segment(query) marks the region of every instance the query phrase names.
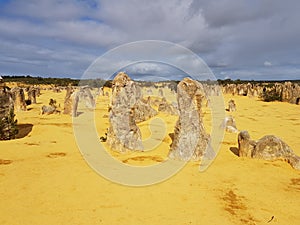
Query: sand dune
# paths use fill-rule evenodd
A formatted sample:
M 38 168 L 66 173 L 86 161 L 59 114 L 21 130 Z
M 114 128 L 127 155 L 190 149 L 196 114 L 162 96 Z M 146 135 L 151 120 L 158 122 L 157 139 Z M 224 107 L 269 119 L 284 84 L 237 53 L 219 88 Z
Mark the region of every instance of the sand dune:
M 226 133 L 216 159 L 206 171 L 199 173 L 199 162 L 190 162 L 178 173 L 169 179 L 161 183 L 144 187 L 131 187 L 113 183 L 97 174 L 84 160 L 77 146 L 72 127 L 72 118 L 67 115 L 39 115 L 40 107 L 44 104 L 48 104 L 50 97 L 63 107 L 65 92 L 57 93 L 50 91 L 42 91 L 42 95 L 37 98 L 37 104 L 31 105 L 26 112 L 16 112 L 20 130 L 18 139 L 0 142 L 0 209 L 1 213 L 0 224 L 46 224 L 156 224 L 268 224 L 283 224 L 298 225 L 300 220 L 300 172 L 293 169 L 288 163 L 279 161 L 271 162 L 256 159 L 240 158 L 236 155 L 237 134 Z M 280 137 L 293 149 L 296 154 L 300 155 L 300 140 L 299 135 L 300 127 L 299 106 L 281 102 L 262 102 L 255 98 L 225 95 L 224 100 L 226 104 L 232 98 L 238 107 L 236 112 L 226 113 L 234 116 L 238 130 L 247 129 L 253 139 L 258 139 L 267 134 L 273 134 Z M 173 132 L 177 116 L 158 115 L 166 122 L 167 126 L 161 143 L 155 150 L 147 152 L 122 154 L 108 150 L 112 156 L 124 163 L 138 166 L 156 164 L 166 159 L 171 141 L 168 134 Z M 98 97 L 95 120 L 99 137 L 105 134 L 108 125 L 107 108 L 109 101 L 108 97 Z M 146 122 L 138 124 L 145 140 L 151 135 Z M 210 127 L 209 109 L 205 109 L 207 113 L 204 117 L 205 124 Z

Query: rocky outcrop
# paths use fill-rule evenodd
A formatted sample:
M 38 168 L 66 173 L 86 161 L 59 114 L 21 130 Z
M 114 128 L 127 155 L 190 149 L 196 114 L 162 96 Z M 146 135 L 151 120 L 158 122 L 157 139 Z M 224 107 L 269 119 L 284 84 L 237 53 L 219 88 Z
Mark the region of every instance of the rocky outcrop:
M 11 91 L 14 102 L 14 109 L 17 111 L 24 111 L 28 110 L 26 108 L 25 95 L 23 89 L 19 87 L 14 87 L 16 88 L 12 88 Z
M 50 99 L 49 104 L 48 106 L 44 105 L 41 107 L 41 111 L 40 114 L 43 115 L 43 114 L 47 115 L 60 113 L 61 112 L 57 109 L 56 100 L 52 99 Z
M 290 82 L 286 82 L 282 85 L 281 89 L 282 91 L 281 93 L 282 101 L 291 103 L 296 104 L 297 104 L 297 99 L 300 98 L 300 86 L 298 84 L 294 84 Z
M 84 103 L 86 107 L 86 108 L 91 109 L 95 109 L 95 101 L 93 96 L 91 92 L 91 90 L 89 86 L 83 86 L 82 88 L 81 86 L 79 93 L 78 92 L 80 100 L 80 101 L 84 101 Z
M 234 100 L 231 99 L 228 103 L 228 109 L 226 109 L 230 112 L 232 112 L 236 111 L 236 105 L 234 101 Z
M 79 99 L 79 92 L 75 92 L 74 94 L 73 92 L 72 107 L 72 115 L 73 117 L 77 117 L 78 115 L 77 111 L 78 107 Z
M 130 78 L 127 74 L 121 72 L 117 74 L 112 83 L 112 87 L 111 108 L 109 118 L 110 126 L 107 133 L 107 142 L 110 146 L 113 149 L 121 152 L 125 152 L 127 150 L 143 150 L 142 139 L 140 130 L 136 124 L 135 117 L 135 105 L 139 99 L 139 92 L 134 82 Z
M 17 124 L 17 120 L 14 119 L 15 114 L 14 113 L 14 102 L 12 96 L 12 95 L 6 86 L 1 86 L 0 89 L 0 140 L 7 140 L 15 138 L 16 134 L 18 133 Z
M 234 120 L 233 116 L 229 115 L 231 116 L 227 116 L 224 120 L 220 127 L 223 129 L 224 129 L 228 132 L 232 133 L 236 133 L 238 132 L 238 128 L 237 130 L 235 119 Z
M 50 106 L 43 105 L 41 108 L 41 115 L 46 114 L 44 115 L 56 114 L 61 112 L 55 108 L 57 107 L 52 106 L 48 105 Z
M 203 156 L 206 149 L 209 143 L 209 136 L 205 131 L 202 119 L 202 113 L 201 109 L 202 105 L 202 101 L 205 96 L 202 84 L 189 78 L 185 78 L 177 85 L 177 97 L 179 112 L 179 118 L 176 124 L 174 131 L 174 137 L 171 145 L 171 149 L 169 155 L 170 158 L 175 159 L 186 161 L 193 160 L 199 160 Z
M 238 135 L 238 142 L 239 156 L 242 157 L 252 157 L 252 153 L 255 147 L 256 143 L 256 142 L 250 139 L 250 136 L 248 132 L 246 131 L 241 131 Z
M 134 106 L 134 113 L 135 117 L 134 119 L 136 123 L 137 123 L 148 120 L 149 119 L 157 115 L 157 111 L 153 108 L 152 107 L 150 101 L 150 95 L 149 98 L 146 100 L 142 98 L 137 99 L 137 101 L 135 105 Z
M 95 105 L 96 106 L 94 98 L 89 87 L 88 86 L 84 86 L 79 88 L 81 89 L 77 91 L 74 91 L 71 86 L 66 89 L 66 92 L 67 90 L 64 102 L 64 114 L 70 114 L 74 117 L 76 117 L 78 116 L 77 109 L 78 111 L 78 106 L 80 102 L 83 102 L 86 108 L 90 110 L 91 110 L 95 109 Z
M 164 93 L 162 88 L 159 88 L 158 90 L 158 94 L 160 97 L 164 97 Z
M 246 131 L 241 131 L 238 136 L 239 156 L 244 157 L 249 157 L 256 158 L 273 161 L 276 160 L 283 160 L 288 162 L 294 169 L 300 170 L 300 157 L 296 155 L 290 147 L 283 141 L 279 138 L 273 135 L 268 135 L 263 137 L 257 141 L 250 140 L 250 134 Z
M 258 97 L 265 101 L 279 101 L 288 102 L 294 104 L 298 104 L 300 100 L 300 87 L 299 83 L 294 82 L 290 82 L 280 83 L 260 83 L 252 84 L 254 83 L 240 84 L 227 84 L 223 86 L 223 93 L 226 94 L 239 95 L 253 97 Z
M 66 95 L 64 101 L 64 108 L 63 112 L 64 114 L 68 114 L 71 115 L 72 113 L 72 98 L 73 90 L 71 86 L 68 86 L 66 90 Z
M 161 101 L 159 103 L 158 107 L 158 111 L 161 112 L 173 115 L 178 115 L 178 111 L 176 107 L 175 108 L 173 104 L 169 104 L 164 96 Z
M 30 87 L 28 90 L 27 95 L 28 93 L 28 99 L 32 104 L 36 104 L 36 89 L 34 87 Z

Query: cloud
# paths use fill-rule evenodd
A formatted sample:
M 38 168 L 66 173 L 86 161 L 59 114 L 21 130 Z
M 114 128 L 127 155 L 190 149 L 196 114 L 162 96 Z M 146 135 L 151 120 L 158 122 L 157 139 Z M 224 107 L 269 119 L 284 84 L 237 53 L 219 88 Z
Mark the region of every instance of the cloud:
M 265 61 L 264 64 L 264 66 L 272 66 L 272 63 L 268 61 Z
M 300 6 L 300 1 L 292 0 L 287 4 L 280 0 L 255 0 L 250 3 L 245 0 L 235 2 L 228 0 L 205 1 L 201 0 L 159 0 L 155 1 L 137 0 L 118 1 L 114 0 L 31 0 L 26 1 L 16 0 L 0 2 L 0 73 L 16 73 L 51 74 L 55 75 L 64 74 L 80 77 L 92 61 L 108 50 L 128 42 L 148 39 L 171 41 L 187 47 L 200 56 L 215 72 L 217 76 L 223 77 L 219 71 L 250 71 L 240 74 L 241 78 L 252 78 L 259 77 L 262 64 L 266 58 L 276 62 L 278 73 L 286 72 L 287 68 L 294 71 L 300 68 L 300 31 L 299 27 L 300 15 L 297 10 Z M 273 74 L 265 74 L 271 78 Z
M 142 62 L 144 63 L 139 63 L 135 64 L 130 67 L 126 68 L 126 71 L 130 72 L 128 73 L 140 74 L 144 75 L 145 74 L 155 74 L 155 75 L 165 72 L 163 71 L 168 71 L 163 67 L 167 67 L 162 65 L 163 64 L 152 63 Z

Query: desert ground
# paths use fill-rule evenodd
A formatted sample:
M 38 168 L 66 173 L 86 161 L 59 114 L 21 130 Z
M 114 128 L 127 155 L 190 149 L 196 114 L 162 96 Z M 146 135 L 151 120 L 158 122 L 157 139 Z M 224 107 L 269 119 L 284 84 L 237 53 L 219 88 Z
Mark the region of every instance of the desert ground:
M 28 111 L 16 112 L 20 131 L 16 140 L 0 141 L 0 224 L 15 225 L 78 224 L 171 224 L 217 224 L 231 225 L 238 224 L 281 224 L 298 225 L 300 221 L 300 172 L 292 168 L 288 163 L 280 161 L 271 162 L 257 159 L 240 158 L 236 155 L 237 133 L 225 133 L 218 155 L 209 168 L 203 172 L 199 172 L 199 162 L 190 162 L 174 176 L 160 183 L 141 187 L 132 187 L 115 183 L 102 177 L 91 168 L 84 159 L 76 143 L 71 116 L 62 114 L 46 115 L 39 114 L 42 104 L 47 105 L 51 97 L 63 107 L 65 91 L 58 93 L 42 90 L 36 104 L 28 105 Z M 234 116 L 239 130 L 248 130 L 252 138 L 256 140 L 267 134 L 274 134 L 286 142 L 296 154 L 300 155 L 300 106 L 282 102 L 263 102 L 256 98 L 224 95 L 225 106 L 230 99 L 234 99 L 237 106 L 237 112 L 225 112 Z M 159 163 L 166 160 L 171 140 L 168 134 L 173 132 L 177 117 L 164 114 L 157 115 L 167 123 L 167 131 L 160 145 L 153 151 L 140 153 L 136 152 L 122 154 L 108 150 L 113 157 L 123 163 L 141 166 Z M 97 104 L 95 120 L 99 137 L 103 136 L 108 125 L 107 110 L 109 97 L 97 97 Z M 139 126 L 145 138 L 150 135 L 146 122 L 141 122 Z M 205 108 L 204 120 L 208 130 L 210 122 L 209 110 Z

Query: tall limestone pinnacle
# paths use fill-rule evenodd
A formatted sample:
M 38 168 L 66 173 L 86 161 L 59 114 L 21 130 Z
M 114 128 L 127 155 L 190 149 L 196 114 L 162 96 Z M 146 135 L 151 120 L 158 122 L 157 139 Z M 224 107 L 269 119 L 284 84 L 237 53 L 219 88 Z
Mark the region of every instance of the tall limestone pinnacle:
M 108 129 L 107 137 L 107 141 L 111 148 L 118 151 L 123 152 L 127 150 L 143 150 L 142 139 L 140 130 L 135 121 L 135 105 L 140 97 L 139 91 L 135 83 L 131 80 L 129 76 L 123 72 L 117 74 L 112 83 L 112 89 L 111 108 L 109 118 L 110 126 Z
M 203 125 L 201 108 L 202 106 L 202 101 L 205 96 L 204 90 L 202 84 L 189 78 L 185 78 L 177 85 L 177 97 L 179 112 L 179 118 L 176 124 L 174 131 L 174 137 L 169 155 L 170 159 L 177 159 L 185 161 L 194 160 L 199 160 L 203 155 L 208 145 L 209 141 L 209 136 L 206 132 Z

